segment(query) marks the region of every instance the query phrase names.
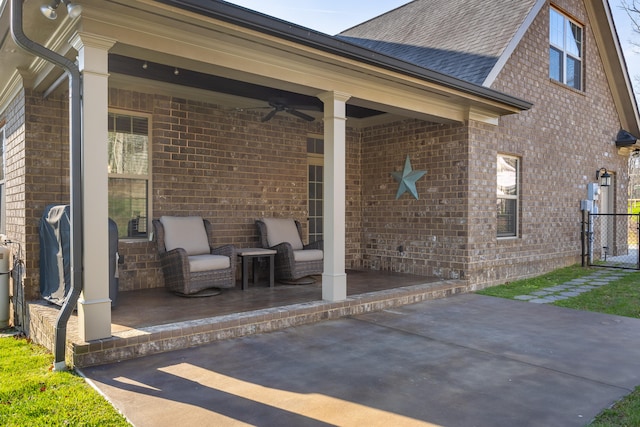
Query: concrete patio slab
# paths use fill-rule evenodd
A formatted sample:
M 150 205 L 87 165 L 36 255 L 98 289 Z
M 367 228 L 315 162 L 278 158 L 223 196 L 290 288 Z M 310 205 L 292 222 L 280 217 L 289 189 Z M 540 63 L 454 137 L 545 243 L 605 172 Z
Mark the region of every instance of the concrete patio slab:
M 363 426 L 415 425 L 430 426 L 581 426 L 640 384 L 640 320 L 467 294 L 346 318 L 257 335 L 112 364 L 81 369 L 83 374 L 136 426 L 198 425 L 203 426 Z

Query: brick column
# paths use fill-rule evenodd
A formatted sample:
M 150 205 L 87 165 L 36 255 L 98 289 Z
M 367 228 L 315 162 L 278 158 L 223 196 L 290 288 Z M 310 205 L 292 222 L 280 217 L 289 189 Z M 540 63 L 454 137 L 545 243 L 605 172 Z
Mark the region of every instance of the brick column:
M 83 289 L 78 302 L 78 324 L 80 337 L 85 341 L 111 337 L 111 302 L 109 298 L 109 290 L 108 213 L 108 152 L 107 148 L 108 134 L 107 124 L 108 110 L 108 51 L 116 41 L 91 34 L 77 33 L 70 42 L 78 52 L 79 68 L 82 75 L 82 166 L 81 170 L 83 201 L 82 211 L 83 245 Z
M 345 233 L 346 177 L 346 102 L 351 96 L 347 94 L 336 92 L 325 92 L 317 96 L 324 104 L 324 144 L 325 148 L 324 161 L 325 176 L 324 189 L 323 235 L 324 241 L 324 265 L 322 279 L 322 296 L 324 300 L 333 301 L 338 301 L 346 299 L 345 249 L 346 241 Z

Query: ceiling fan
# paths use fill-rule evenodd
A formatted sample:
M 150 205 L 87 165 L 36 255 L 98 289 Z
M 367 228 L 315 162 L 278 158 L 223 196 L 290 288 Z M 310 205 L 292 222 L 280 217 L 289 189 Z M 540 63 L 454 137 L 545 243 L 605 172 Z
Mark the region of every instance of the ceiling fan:
M 266 122 L 270 120 L 279 112 L 283 111 L 306 121 L 310 122 L 315 120 L 313 116 L 308 115 L 297 110 L 292 106 L 287 103 L 285 99 L 279 98 L 274 98 L 269 100 L 269 107 L 263 107 L 266 108 L 272 108 L 272 110 L 261 119 L 261 122 Z

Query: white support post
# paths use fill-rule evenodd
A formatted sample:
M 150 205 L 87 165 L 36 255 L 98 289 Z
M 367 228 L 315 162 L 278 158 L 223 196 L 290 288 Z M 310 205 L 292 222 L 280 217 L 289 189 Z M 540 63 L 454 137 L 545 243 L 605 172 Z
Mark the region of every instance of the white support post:
M 325 148 L 324 159 L 325 178 L 324 187 L 323 237 L 324 241 L 324 269 L 322 277 L 322 299 L 329 301 L 340 301 L 347 298 L 347 281 L 345 269 L 345 261 L 346 229 L 345 222 L 346 190 L 346 102 L 351 96 L 347 94 L 336 92 L 325 92 L 317 96 L 324 104 L 324 144 Z
M 108 113 L 108 52 L 116 41 L 91 34 L 77 33 L 70 42 L 78 52 L 79 67 L 82 77 L 82 166 L 81 170 L 83 199 L 82 213 L 83 243 L 83 289 L 78 302 L 78 323 L 80 338 L 85 341 L 107 338 L 111 336 L 111 302 L 109 298 L 108 205 L 108 151 L 107 147 L 108 135 L 107 121 Z

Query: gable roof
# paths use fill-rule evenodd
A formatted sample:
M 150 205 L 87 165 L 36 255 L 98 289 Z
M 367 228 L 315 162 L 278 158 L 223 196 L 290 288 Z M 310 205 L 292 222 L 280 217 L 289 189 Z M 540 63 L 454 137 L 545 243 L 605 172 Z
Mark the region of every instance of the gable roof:
M 484 84 L 489 75 L 520 31 L 538 0 L 471 1 L 467 0 L 416 0 L 412 2 L 344 31 L 336 37 L 430 69 L 480 85 Z
M 443 73 L 403 59 L 374 50 L 358 44 L 346 43 L 340 37 L 332 36 L 292 23 L 246 8 L 220 0 L 153 0 L 168 5 L 250 29 L 322 51 L 367 64 L 398 72 L 410 77 L 434 83 L 441 86 L 458 90 L 468 94 L 507 104 L 520 110 L 525 110 L 531 108 L 532 104 L 527 101 L 460 78 L 452 74 Z M 515 2 L 535 0 L 511 0 Z
M 190 40 L 191 45 L 227 54 L 228 44 L 237 41 L 259 48 L 260 43 L 266 43 L 257 54 L 242 60 L 260 62 L 255 58 L 272 55 L 268 48 L 289 52 L 290 56 L 278 58 L 277 62 L 267 62 L 269 67 L 281 68 L 293 60 L 316 61 L 325 67 L 340 67 L 351 70 L 364 81 L 375 75 L 383 75 L 406 88 L 413 87 L 414 99 L 405 98 L 403 105 L 396 105 L 398 92 L 391 89 L 383 94 L 375 91 L 375 96 L 366 93 L 368 83 L 360 88 L 364 101 L 352 92 L 351 104 L 375 109 L 383 105 L 395 108 L 402 113 L 411 112 L 423 113 L 425 108 L 414 110 L 416 103 L 432 102 L 433 109 L 447 119 L 458 120 L 466 114 L 499 114 L 511 114 L 531 108 L 531 103 L 512 95 L 478 85 L 346 42 L 338 38 L 219 0 L 132 0 L 128 2 L 111 0 L 102 2 L 86 2 L 85 11 L 79 20 L 54 21 L 43 19 L 37 7 L 25 8 L 23 18 L 26 31 L 35 42 L 72 56 L 73 50 L 64 37 L 50 38 L 57 31 L 73 31 L 75 25 L 88 18 L 94 10 L 98 13 L 111 6 L 132 11 L 128 18 L 132 21 L 147 13 L 159 21 L 165 19 L 174 20 L 176 25 L 188 26 L 197 21 L 202 32 L 214 31 L 231 35 L 224 46 L 219 45 L 210 37 Z M 10 102 L 25 78 L 38 90 L 47 90 L 57 85 L 59 70 L 49 66 L 43 58 L 33 59 L 32 55 L 17 48 L 9 34 L 9 7 L 3 7 L 0 13 L 0 53 L 0 110 Z M 145 31 L 133 23 L 125 41 L 122 34 L 111 34 L 112 27 L 104 26 L 105 35 L 118 40 L 117 46 L 109 53 L 136 57 L 135 47 L 146 46 L 147 51 L 140 59 L 172 64 L 171 54 L 161 49 L 157 41 L 151 42 L 144 38 L 136 39 L 135 33 L 153 34 L 167 32 L 164 36 L 176 43 L 183 42 L 170 33 L 169 27 L 154 25 L 145 20 Z M 314 97 L 317 90 L 343 85 L 342 74 L 327 72 L 329 77 L 321 88 L 308 86 L 308 74 L 295 82 L 279 73 L 278 87 L 269 82 L 268 86 Z M 238 65 L 233 62 L 227 69 L 217 60 L 212 59 L 210 51 L 206 56 L 192 54 L 194 71 L 209 72 L 210 64 L 225 77 L 233 77 L 226 73 Z M 265 85 L 265 76 L 258 76 L 255 67 L 246 70 L 241 80 Z M 236 60 L 237 49 L 228 51 L 229 61 Z M 424 98 L 418 98 L 419 93 L 431 94 Z
M 546 0 L 416 0 L 349 29 L 336 36 L 341 39 L 396 58 L 481 86 L 490 87 L 535 18 L 546 4 Z M 585 7 L 605 69 L 606 75 L 623 128 L 635 135 L 640 135 L 640 118 L 637 104 L 612 17 L 608 0 L 584 1 Z

